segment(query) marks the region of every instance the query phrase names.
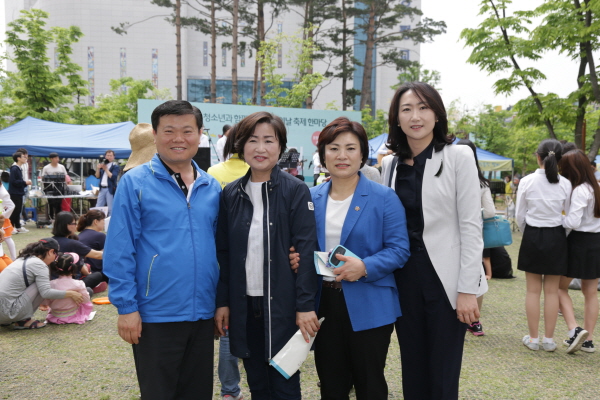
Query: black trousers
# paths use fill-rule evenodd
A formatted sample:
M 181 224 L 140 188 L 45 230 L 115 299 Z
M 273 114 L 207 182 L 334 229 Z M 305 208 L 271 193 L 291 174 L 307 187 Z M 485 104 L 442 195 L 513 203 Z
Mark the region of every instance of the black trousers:
M 86 287 L 94 288 L 99 284 L 104 281 L 104 282 L 108 282 L 108 277 L 101 272 L 93 272 L 88 275 L 82 278 L 82 281 L 85 283 Z
M 242 358 L 247 377 L 248 386 L 249 386 L 252 400 L 301 400 L 300 372 L 298 371 L 287 380 L 274 368 L 269 365 L 265 357 L 265 329 L 265 314 L 263 308 L 263 296 L 247 296 L 248 301 L 247 312 L 247 343 L 250 353 L 250 358 Z
M 402 367 L 403 393 L 404 398 L 421 400 L 426 399 L 458 399 L 459 383 L 465 334 L 467 325 L 457 319 L 456 311 L 451 306 L 441 283 L 425 249 L 411 249 L 411 256 L 403 268 L 395 272 L 400 298 L 400 303 L 403 315 L 396 321 L 396 330 L 400 346 Z
M 49 215 L 50 219 L 54 219 L 55 217 L 62 209 L 61 210 L 62 199 L 48 199 Z
M 214 324 L 213 319 L 190 322 L 150 323 L 142 323 L 142 332 L 138 345 L 132 345 L 135 364 L 142 400 L 166 400 L 170 399 L 211 400 L 213 393 Z
M 326 317 L 315 340 L 315 364 L 321 385 L 321 400 L 349 400 L 349 392 L 354 384 L 357 400 L 388 400 L 388 388 L 384 373 L 386 359 L 392 332 L 394 327 L 394 323 L 363 331 L 353 331 L 342 289 L 323 288 L 319 308 L 319 318 Z
M 12 195 L 11 193 L 10 198 L 13 202 L 15 204 L 15 208 L 10 217 L 10 220 L 12 224 L 15 229 L 21 228 L 20 220 L 21 216 L 21 211 L 23 207 L 23 195 Z

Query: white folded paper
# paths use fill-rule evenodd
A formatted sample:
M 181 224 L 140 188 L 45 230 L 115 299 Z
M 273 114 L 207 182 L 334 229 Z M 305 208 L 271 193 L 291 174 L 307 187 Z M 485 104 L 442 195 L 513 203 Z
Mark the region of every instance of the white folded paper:
M 269 361 L 270 365 L 274 367 L 279 372 L 288 380 L 301 366 L 305 360 L 316 337 L 309 336 L 309 343 L 306 342 L 300 330 L 298 330 L 278 353 L 278 354 Z M 322 324 L 325 318 L 321 318 L 318 323 Z
M 333 273 L 332 269 L 327 266 L 328 262 L 329 252 L 322 252 L 314 251 L 314 264 L 318 275 L 334 277 L 338 276 Z

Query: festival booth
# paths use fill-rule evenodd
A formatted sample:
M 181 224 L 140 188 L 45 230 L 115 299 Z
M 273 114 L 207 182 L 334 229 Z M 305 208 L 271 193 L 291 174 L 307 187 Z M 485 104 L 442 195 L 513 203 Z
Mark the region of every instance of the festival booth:
M 78 125 L 59 123 L 42 120 L 31 117 L 28 117 L 0 131 L 0 156 L 10 157 L 21 147 L 26 148 L 32 159 L 31 165 L 37 166 L 36 157 L 47 157 L 52 152 L 58 153 L 61 159 L 68 158 L 79 159 L 79 168 L 83 189 L 86 189 L 83 181 L 84 159 L 92 159 L 97 160 L 109 149 L 114 151 L 116 159 L 128 158 L 131 153 L 129 141 L 129 134 L 136 124 L 129 122 L 94 125 Z M 86 197 L 63 189 L 59 196 L 47 195 L 37 197 L 50 198 L 75 198 Z M 38 168 L 32 167 L 32 177 L 33 187 L 39 186 L 37 180 Z M 35 198 L 31 196 L 35 205 L 37 202 Z

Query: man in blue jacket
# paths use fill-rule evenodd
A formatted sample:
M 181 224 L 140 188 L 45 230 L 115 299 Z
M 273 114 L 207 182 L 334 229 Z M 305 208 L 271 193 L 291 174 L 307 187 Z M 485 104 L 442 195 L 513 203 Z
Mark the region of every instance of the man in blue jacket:
M 132 169 L 122 177 L 115 199 L 104 254 L 104 270 L 110 281 L 109 299 L 118 309 L 118 332 L 123 339 L 132 345 L 142 399 L 212 399 L 213 371 L 213 334 L 216 288 L 219 272 L 216 256 L 215 235 L 221 188 L 216 180 L 200 169 L 191 159 L 196 153 L 202 132 L 202 113 L 186 101 L 167 101 L 154 110 L 151 117 L 157 153 L 149 162 Z M 173 221 L 177 223 L 178 229 L 172 229 Z

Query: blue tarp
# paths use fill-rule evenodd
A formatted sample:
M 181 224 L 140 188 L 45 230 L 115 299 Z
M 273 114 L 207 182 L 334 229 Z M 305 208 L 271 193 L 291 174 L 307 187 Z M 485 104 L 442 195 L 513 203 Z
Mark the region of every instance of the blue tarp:
M 484 171 L 512 171 L 513 167 L 513 160 L 510 158 L 504 157 L 476 147 L 477 156 L 481 170 Z M 388 134 L 386 133 L 369 140 L 369 158 L 376 161 L 377 157 L 377 151 L 383 143 L 387 142 Z
M 77 125 L 58 123 L 28 117 L 5 129 L 0 131 L 0 156 L 11 156 L 18 148 L 23 147 L 28 150 L 29 155 L 47 157 L 50 152 L 57 152 L 62 159 L 66 157 L 77 158 L 81 157 L 88 158 L 96 158 L 108 149 L 114 150 L 116 158 L 121 159 L 128 158 L 131 153 L 129 135 L 135 124 L 130 122 L 96 125 Z
M 387 142 L 388 135 L 389 134 L 385 133 L 369 140 L 369 158 L 377 160 L 377 152 L 383 143 Z

